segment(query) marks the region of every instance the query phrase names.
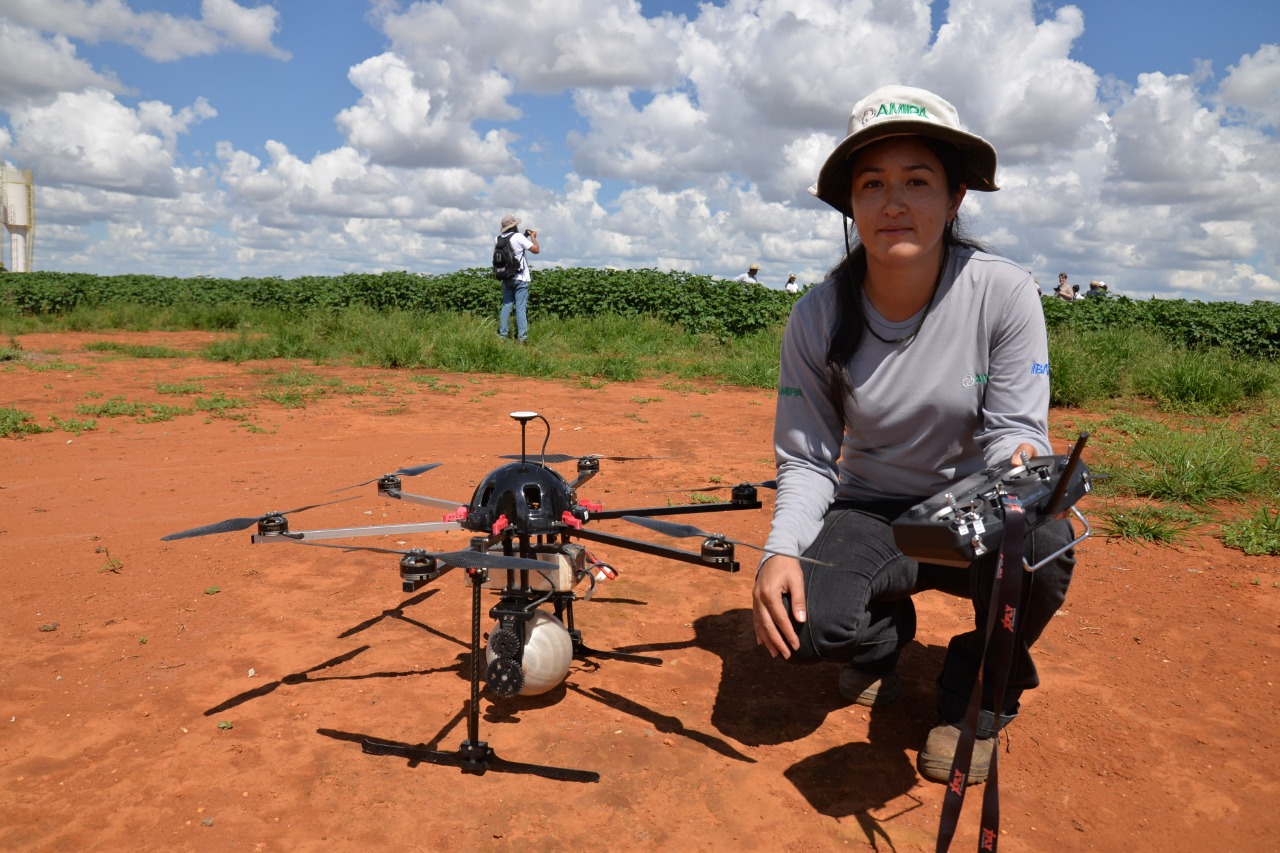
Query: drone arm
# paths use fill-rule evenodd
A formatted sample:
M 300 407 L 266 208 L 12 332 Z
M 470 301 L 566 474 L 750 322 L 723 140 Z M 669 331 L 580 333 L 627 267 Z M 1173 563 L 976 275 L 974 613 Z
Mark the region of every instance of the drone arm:
M 463 502 L 453 501 L 401 492 L 402 491 L 387 491 L 383 493 L 391 498 L 417 504 L 454 511 L 466 504 Z
M 609 533 L 584 528 L 565 532 L 568 536 L 605 544 L 620 546 L 631 550 L 656 556 L 701 565 L 707 565 L 701 554 Z
M 571 489 L 576 490 L 595 476 L 599 472 L 598 471 L 590 471 L 580 474 L 569 486 Z
M 303 540 L 316 540 L 361 537 L 383 535 L 405 535 L 426 532 L 461 529 L 461 524 L 454 522 L 426 522 L 409 524 L 298 531 L 291 531 L 286 535 L 278 534 L 252 534 L 251 541 L 256 544 L 274 542 L 283 542 Z
M 604 510 L 591 513 L 591 518 L 595 520 L 616 519 L 627 515 L 647 517 L 666 515 L 691 514 L 732 510 L 760 509 L 762 505 L 758 500 L 746 502 L 724 502 L 629 509 Z

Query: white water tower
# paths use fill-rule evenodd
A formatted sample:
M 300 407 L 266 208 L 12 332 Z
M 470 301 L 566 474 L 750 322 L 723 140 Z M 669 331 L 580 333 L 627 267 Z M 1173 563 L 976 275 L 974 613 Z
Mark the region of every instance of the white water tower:
M 10 236 L 10 263 L 7 268 L 13 272 L 31 272 L 35 227 L 35 207 L 33 178 L 31 170 L 0 168 L 0 216 Z M 4 253 L 0 248 L 0 261 Z

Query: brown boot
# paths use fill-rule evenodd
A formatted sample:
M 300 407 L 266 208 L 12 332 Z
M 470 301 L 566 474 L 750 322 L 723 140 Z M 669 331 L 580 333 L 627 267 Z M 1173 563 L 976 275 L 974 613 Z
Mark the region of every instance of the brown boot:
M 895 671 L 883 676 L 867 673 L 847 665 L 841 672 L 839 678 L 839 691 L 844 698 L 859 705 L 867 707 L 879 707 L 889 704 L 897 698 L 900 690 L 900 680 Z
M 937 725 L 929 732 L 924 749 L 919 753 L 917 764 L 920 774 L 926 779 L 945 784 L 950 783 L 950 774 L 961 733 L 960 727 L 943 722 Z M 992 754 L 997 738 L 975 740 L 967 781 L 970 785 L 985 782 L 989 774 Z

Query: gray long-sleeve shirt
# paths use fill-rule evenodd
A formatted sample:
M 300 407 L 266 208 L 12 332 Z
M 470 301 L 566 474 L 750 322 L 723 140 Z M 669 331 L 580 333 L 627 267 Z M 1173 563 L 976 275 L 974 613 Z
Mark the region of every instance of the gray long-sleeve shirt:
M 1043 453 L 1051 452 L 1047 429 L 1049 374 L 1047 338 L 1038 289 L 1029 273 L 1009 260 L 974 250 L 952 249 L 929 314 L 914 339 L 890 345 L 867 333 L 850 366 L 854 397 L 844 401 L 845 428 L 828 394 L 824 362 L 836 315 L 834 282 L 825 280 L 796 303 L 784 333 L 774 436 L 778 488 L 772 527 L 765 547 L 776 553 L 799 555 L 812 543 L 833 500 L 926 497 L 987 466 L 1009 460 L 1020 443 L 1031 443 Z M 883 338 L 891 340 L 910 334 L 920 319 L 919 314 L 899 324 L 886 321 L 864 300 L 869 325 Z

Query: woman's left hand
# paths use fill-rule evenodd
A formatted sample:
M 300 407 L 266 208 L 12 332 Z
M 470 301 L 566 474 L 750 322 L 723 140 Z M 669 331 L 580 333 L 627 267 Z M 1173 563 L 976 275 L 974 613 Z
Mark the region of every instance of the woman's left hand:
M 1025 454 L 1027 458 L 1033 458 L 1040 455 L 1040 451 L 1033 445 L 1028 443 L 1022 443 L 1017 448 L 1011 457 L 1011 463 L 1015 465 L 1019 465 L 1023 464 L 1022 456 Z

